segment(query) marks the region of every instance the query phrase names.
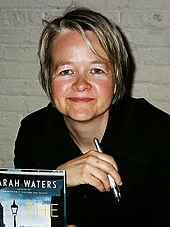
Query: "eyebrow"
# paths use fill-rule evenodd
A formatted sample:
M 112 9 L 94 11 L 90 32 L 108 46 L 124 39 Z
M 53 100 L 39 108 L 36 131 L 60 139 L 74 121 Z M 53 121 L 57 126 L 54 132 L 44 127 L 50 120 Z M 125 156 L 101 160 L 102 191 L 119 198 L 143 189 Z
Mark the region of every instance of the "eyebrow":
M 60 66 L 74 64 L 74 61 L 66 61 L 61 60 L 57 61 L 57 62 L 56 66 L 59 67 Z M 98 60 L 94 60 L 89 63 L 91 64 L 99 64 L 110 65 L 111 63 L 107 61 Z

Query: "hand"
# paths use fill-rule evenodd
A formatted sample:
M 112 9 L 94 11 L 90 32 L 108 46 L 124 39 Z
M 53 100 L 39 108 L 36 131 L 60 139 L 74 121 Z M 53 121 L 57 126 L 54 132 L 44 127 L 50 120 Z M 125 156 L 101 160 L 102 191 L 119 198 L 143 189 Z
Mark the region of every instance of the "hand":
M 64 164 L 59 166 L 57 169 L 61 169 L 66 170 L 67 178 L 67 186 L 76 186 L 82 184 L 89 184 L 97 188 L 101 192 L 110 190 L 110 183 L 108 178 L 108 174 L 110 174 L 118 185 L 121 185 L 122 183 L 120 176 L 118 173 L 118 168 L 116 163 L 112 157 L 106 154 L 91 150 L 91 151 L 88 152 L 76 158 L 71 160 Z

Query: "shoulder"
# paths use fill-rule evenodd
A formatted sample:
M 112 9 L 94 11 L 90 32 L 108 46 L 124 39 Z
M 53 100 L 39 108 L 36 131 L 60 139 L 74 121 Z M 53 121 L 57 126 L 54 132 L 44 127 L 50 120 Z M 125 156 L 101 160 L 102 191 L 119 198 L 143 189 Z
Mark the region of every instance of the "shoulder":
M 46 122 L 50 115 L 51 118 L 54 115 L 59 115 L 59 112 L 53 107 L 51 103 L 50 102 L 47 106 L 40 109 L 34 112 L 29 114 L 25 117 L 22 119 L 21 124 L 23 124 L 30 123 L 28 124 L 35 123 L 42 123 Z
M 146 100 L 147 99 L 141 98 L 134 98 L 126 96 L 125 96 L 123 100 L 121 105 L 125 107 L 124 108 L 132 114 L 135 120 L 148 122 L 160 119 L 160 120 L 165 121 L 169 121 L 170 119 L 170 115 L 167 113 L 156 107 Z
M 28 134 L 28 133 L 37 135 L 40 134 L 40 135 L 44 133 L 44 129 L 45 130 L 50 127 L 54 127 L 54 125 L 57 125 L 59 127 L 62 122 L 62 116 L 60 112 L 55 108 L 53 106 L 50 102 L 47 106 L 29 114 L 22 119 L 20 123 L 20 129 L 19 127 L 20 134 L 24 134 L 24 133 Z
M 136 99 L 138 98 L 125 97 L 124 101 L 123 99 L 122 101 L 122 105 L 123 105 L 125 109 L 125 113 L 132 126 L 137 134 L 141 136 L 141 135 L 149 142 L 159 140 L 165 136 L 166 137 L 168 136 L 170 129 L 170 115 L 167 113 L 156 107 L 150 103 L 146 100 L 142 98 Z
M 169 157 L 170 142 L 169 138 L 170 132 L 170 116 L 166 113 L 158 108 L 154 106 L 146 100 L 142 98 L 137 99 L 125 96 L 125 97 L 112 107 L 113 110 L 111 120 L 111 127 L 114 128 L 116 123 L 116 132 L 114 135 L 118 142 L 117 142 L 121 148 L 122 151 L 130 156 L 139 157 L 144 159 L 142 160 L 146 160 L 153 161 L 152 156 L 156 157 L 161 155 L 165 157 Z M 110 130 L 111 132 L 114 130 Z M 114 120 L 117 119 L 117 121 Z

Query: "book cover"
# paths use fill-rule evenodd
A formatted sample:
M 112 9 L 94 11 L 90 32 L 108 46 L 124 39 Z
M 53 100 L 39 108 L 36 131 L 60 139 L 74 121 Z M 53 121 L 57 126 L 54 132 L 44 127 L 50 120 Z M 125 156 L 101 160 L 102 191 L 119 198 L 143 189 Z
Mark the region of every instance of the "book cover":
M 0 227 L 66 227 L 66 176 L 65 171 L 61 170 L 54 171 L 34 170 L 28 170 L 6 169 L 0 169 Z

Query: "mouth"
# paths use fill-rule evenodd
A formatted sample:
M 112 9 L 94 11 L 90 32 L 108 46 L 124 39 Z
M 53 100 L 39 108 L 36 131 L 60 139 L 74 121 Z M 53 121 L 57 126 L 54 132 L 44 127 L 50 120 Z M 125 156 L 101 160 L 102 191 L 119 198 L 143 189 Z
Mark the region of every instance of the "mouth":
M 95 98 L 83 97 L 71 97 L 67 99 L 69 100 L 69 101 L 77 103 L 87 103 L 95 100 L 93 99 Z

